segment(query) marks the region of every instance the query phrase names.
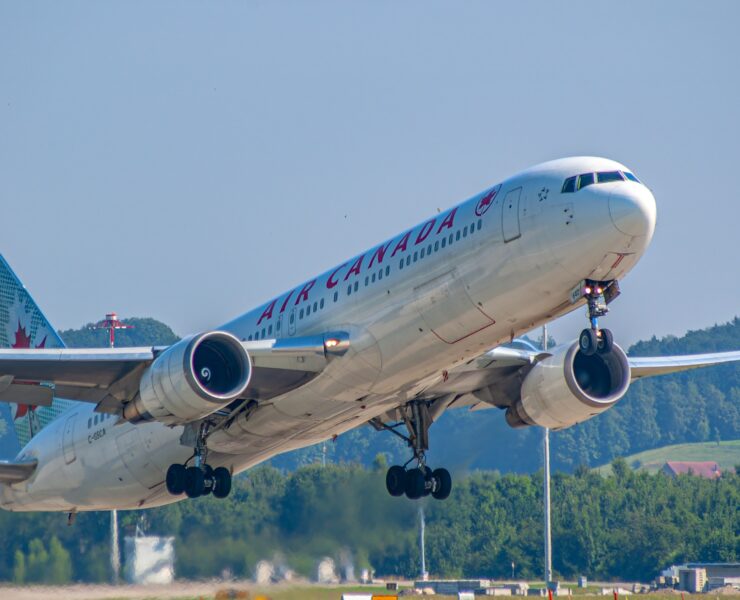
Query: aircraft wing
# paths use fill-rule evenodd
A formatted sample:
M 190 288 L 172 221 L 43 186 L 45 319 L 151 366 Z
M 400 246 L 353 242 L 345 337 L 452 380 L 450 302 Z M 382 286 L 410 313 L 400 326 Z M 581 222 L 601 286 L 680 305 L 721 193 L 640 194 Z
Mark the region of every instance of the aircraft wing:
M 123 403 L 133 398 L 138 391 L 140 379 L 145 370 L 166 347 L 144 347 L 140 348 L 74 349 L 0 349 L 0 401 L 48 406 L 54 396 L 79 401 L 97 403 L 101 412 L 119 413 Z M 277 340 L 265 340 L 242 342 L 252 361 L 252 378 L 244 395 L 251 398 L 270 398 L 300 386 L 320 373 L 332 358 L 344 354 L 349 346 L 347 334 L 337 333 Z
M 505 407 L 518 397 L 522 381 L 536 363 L 551 355 L 545 351 L 533 349 L 516 349 L 502 346 L 491 350 L 477 358 L 449 372 L 446 381 L 435 384 L 425 391 L 425 397 L 438 398 L 456 394 L 457 398 L 449 404 L 449 408 L 469 407 L 474 410 L 496 407 Z M 628 357 L 632 381 L 648 377 L 673 373 L 698 368 L 740 361 L 740 351 L 730 351 L 704 354 L 649 357 Z

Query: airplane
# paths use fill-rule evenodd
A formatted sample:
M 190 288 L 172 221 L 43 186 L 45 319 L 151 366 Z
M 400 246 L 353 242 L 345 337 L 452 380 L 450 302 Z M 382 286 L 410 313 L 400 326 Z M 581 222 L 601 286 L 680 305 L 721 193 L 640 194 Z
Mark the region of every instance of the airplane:
M 13 456 L 0 463 L 0 507 L 12 511 L 80 511 L 146 508 L 206 495 L 223 498 L 229 495 L 233 476 L 279 454 L 327 440 L 365 424 L 401 437 L 409 444 L 409 462 L 389 468 L 385 485 L 392 496 L 448 498 L 453 484 L 449 471 L 426 464 L 430 426 L 448 409 L 500 408 L 511 427 L 540 426 L 557 430 L 583 422 L 615 406 L 635 379 L 740 360 L 740 351 L 675 357 L 628 357 L 599 321 L 619 294 L 619 283 L 635 266 L 652 241 L 657 209 L 652 192 L 625 165 L 605 158 L 575 157 L 546 162 L 521 172 L 391 238 L 210 331 L 189 336 L 168 347 L 68 349 L 4 259 L 0 265 L 0 407 L 13 413 Z M 514 342 L 523 333 L 585 306 L 587 321 L 577 340 L 543 351 Z

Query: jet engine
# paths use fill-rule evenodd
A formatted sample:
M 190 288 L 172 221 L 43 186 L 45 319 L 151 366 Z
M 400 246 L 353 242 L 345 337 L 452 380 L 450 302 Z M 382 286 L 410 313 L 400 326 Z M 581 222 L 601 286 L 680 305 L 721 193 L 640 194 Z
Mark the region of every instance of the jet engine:
M 556 429 L 562 429 L 586 420 L 610 408 L 625 395 L 630 383 L 630 367 L 624 351 L 615 344 L 610 352 L 588 356 L 579 351 L 578 342 L 555 349 L 552 355 L 537 363 L 525 377 L 521 387 L 520 397 L 507 409 L 506 416 L 507 423 L 514 428 L 535 425 Z
M 169 347 L 156 358 L 143 374 L 139 383 L 139 392 L 135 399 L 124 407 L 123 417 L 132 422 L 155 420 L 168 424 L 180 424 L 203 418 L 228 404 L 243 394 L 249 383 L 252 372 L 250 357 L 237 338 L 229 333 L 221 331 L 213 331 L 186 338 Z

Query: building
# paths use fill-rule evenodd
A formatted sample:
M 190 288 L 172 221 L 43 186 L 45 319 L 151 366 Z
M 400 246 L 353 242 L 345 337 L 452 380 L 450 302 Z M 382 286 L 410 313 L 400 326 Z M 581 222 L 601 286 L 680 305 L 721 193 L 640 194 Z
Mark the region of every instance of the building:
M 703 592 L 707 583 L 707 573 L 705 568 L 691 568 L 687 567 L 678 569 L 679 581 L 679 589 L 692 593 L 698 593 Z
M 718 463 L 711 461 L 667 461 L 661 471 L 674 478 L 683 474 L 689 474 L 709 479 L 716 479 L 722 476 Z

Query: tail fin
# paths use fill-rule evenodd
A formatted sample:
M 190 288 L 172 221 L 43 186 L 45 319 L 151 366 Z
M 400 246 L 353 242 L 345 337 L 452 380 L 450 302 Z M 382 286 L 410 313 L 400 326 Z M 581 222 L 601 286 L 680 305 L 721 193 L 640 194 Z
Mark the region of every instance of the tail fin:
M 61 338 L 38 307 L 33 299 L 4 258 L 0 254 L 0 347 L 9 348 L 56 348 L 65 346 Z M 50 407 L 39 407 L 20 404 L 1 404 L 0 409 L 0 456 L 15 455 L 38 431 L 67 409 L 72 404 L 68 401 L 55 399 Z

